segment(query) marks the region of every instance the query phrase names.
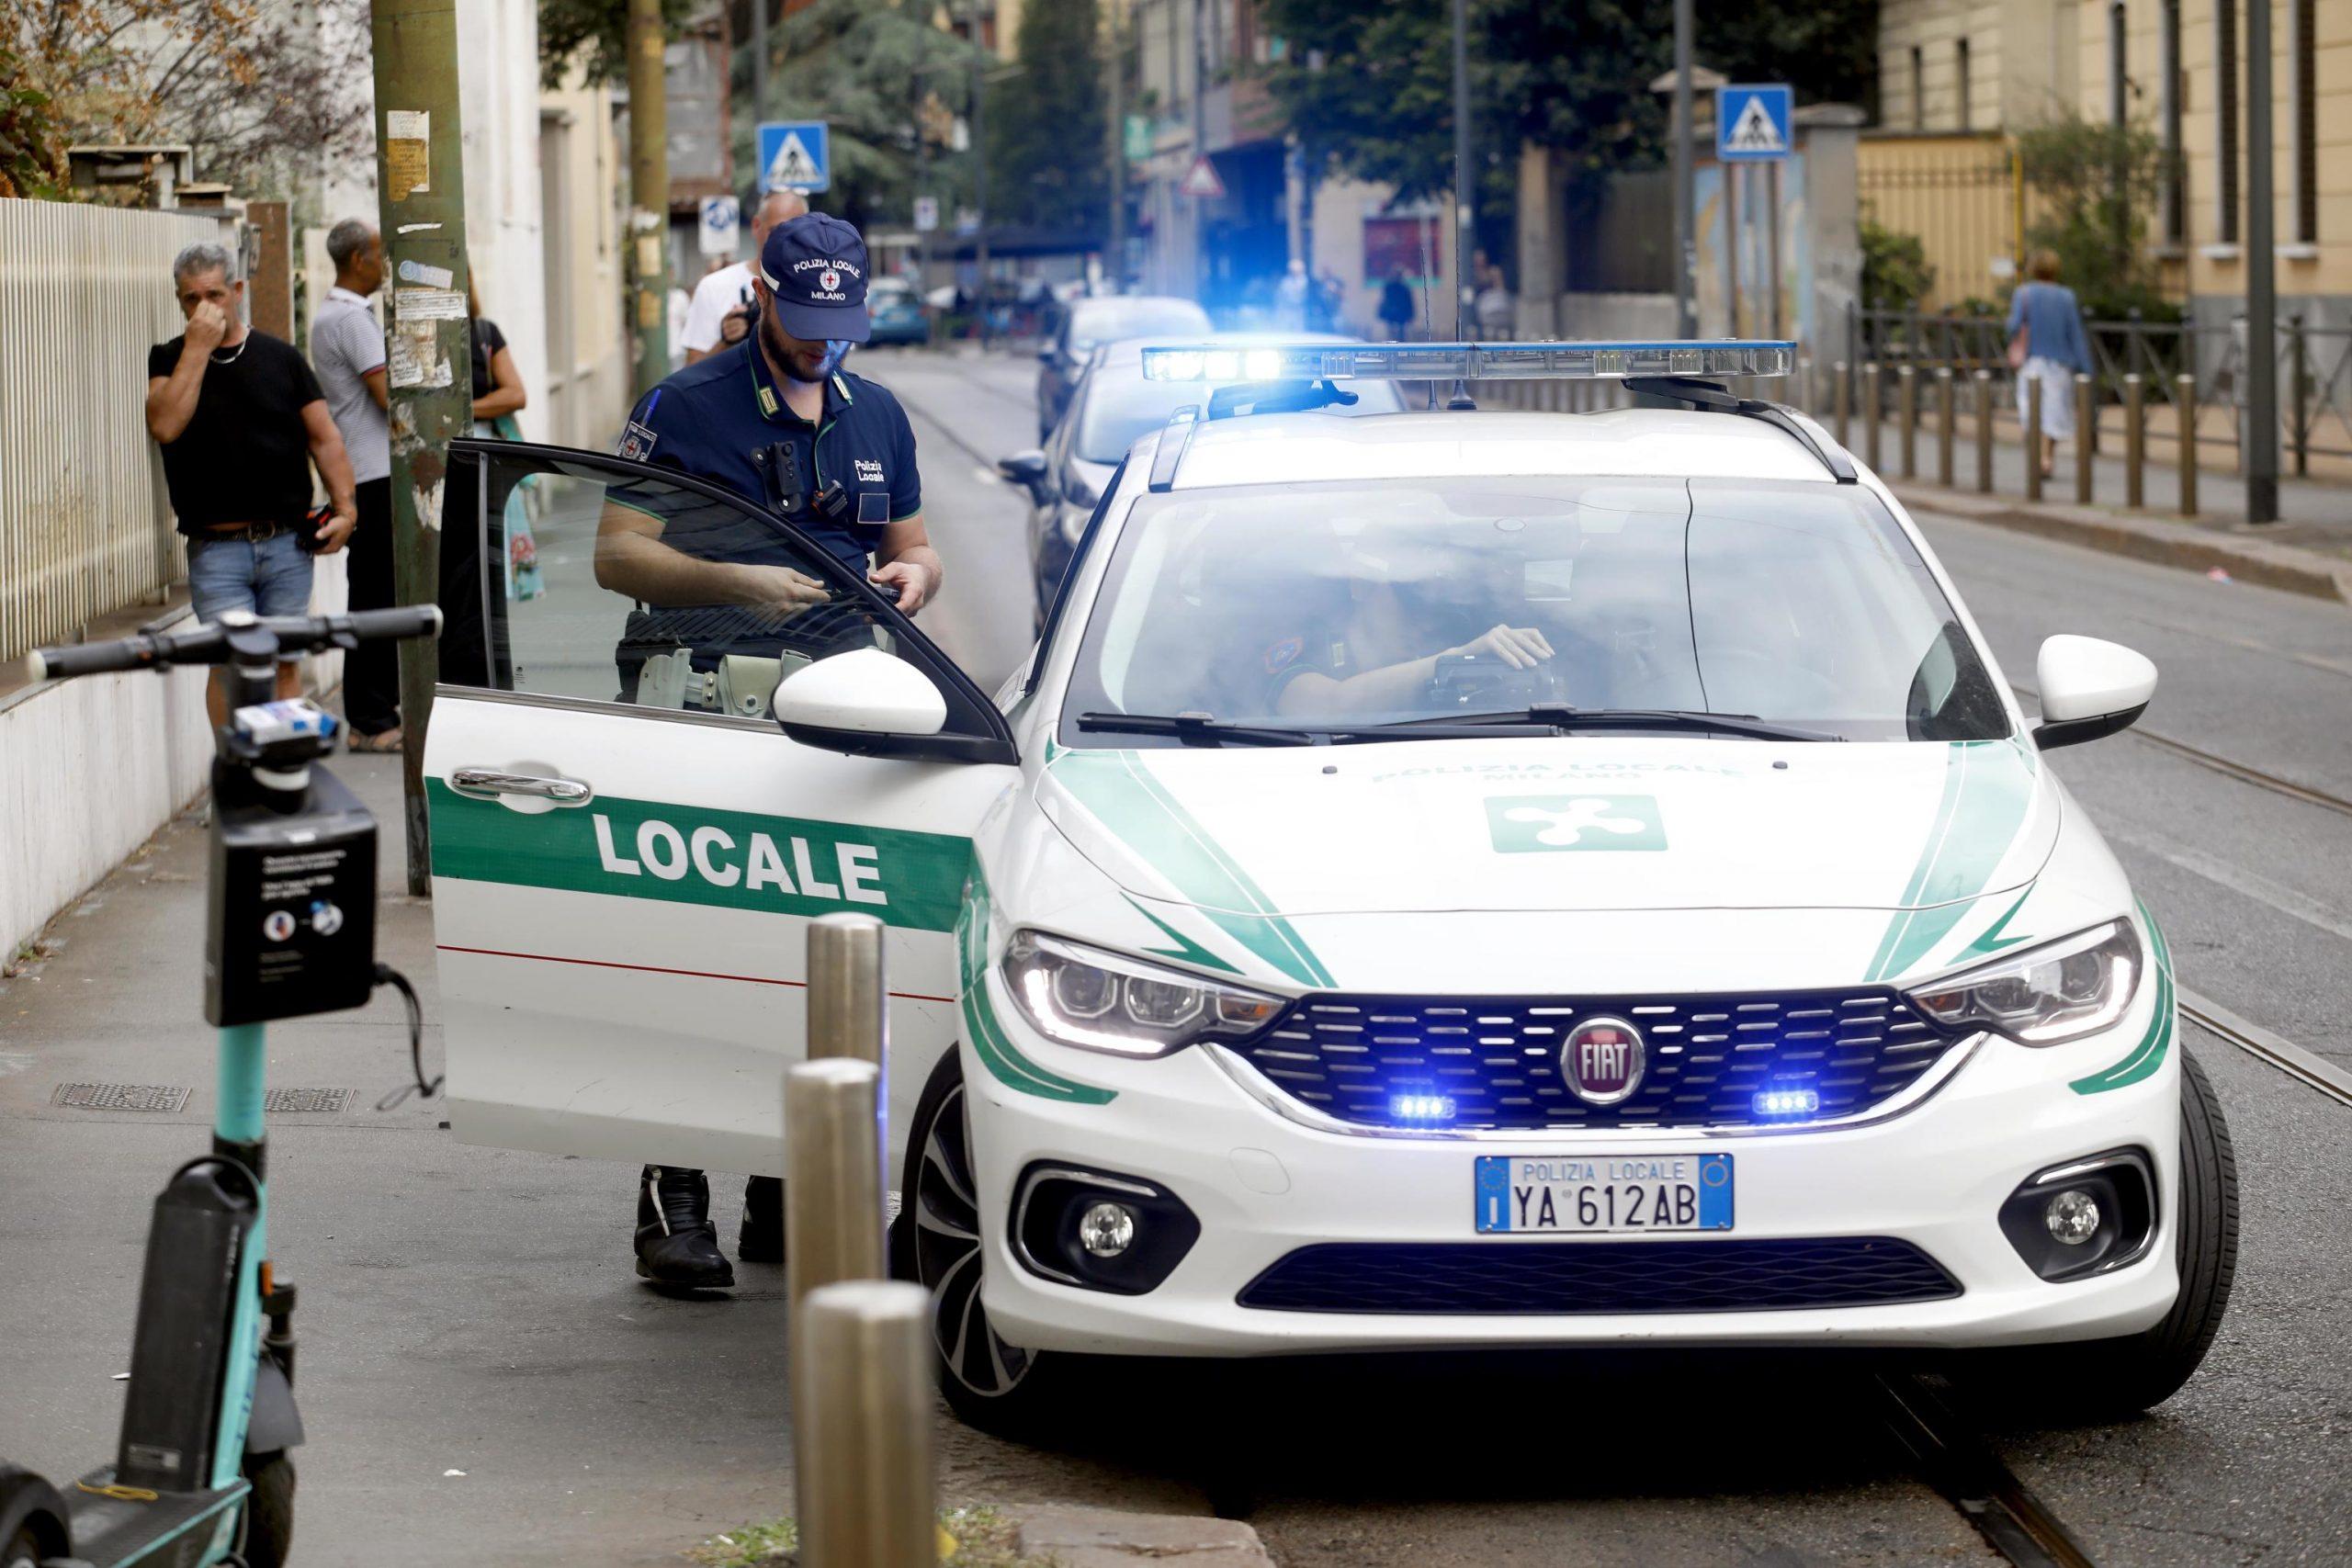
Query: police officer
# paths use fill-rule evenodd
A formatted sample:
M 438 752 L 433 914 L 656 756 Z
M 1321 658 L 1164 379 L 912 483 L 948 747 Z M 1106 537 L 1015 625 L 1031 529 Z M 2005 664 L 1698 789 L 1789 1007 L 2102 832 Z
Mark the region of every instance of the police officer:
M 730 489 L 789 521 L 805 538 L 855 569 L 910 615 L 937 594 L 944 571 L 924 529 L 914 437 L 903 409 L 886 389 L 839 367 L 849 346 L 868 338 L 866 249 L 854 225 L 811 212 L 771 228 L 760 250 L 753 288 L 758 318 L 752 336 L 671 376 L 639 402 L 621 437 L 619 457 L 676 468 Z M 784 632 L 828 620 L 825 585 L 791 563 L 801 558 L 781 536 L 704 531 L 696 520 L 614 490 L 600 519 L 595 565 L 597 582 L 648 607 L 642 616 L 683 625 L 718 605 Z M 708 1183 L 703 1171 L 648 1165 L 640 1185 L 636 1238 L 639 1274 L 664 1286 L 726 1288 L 735 1281 L 708 1216 Z M 745 1261 L 779 1261 L 784 1254 L 781 1182 L 754 1176 L 748 1184 L 739 1249 Z

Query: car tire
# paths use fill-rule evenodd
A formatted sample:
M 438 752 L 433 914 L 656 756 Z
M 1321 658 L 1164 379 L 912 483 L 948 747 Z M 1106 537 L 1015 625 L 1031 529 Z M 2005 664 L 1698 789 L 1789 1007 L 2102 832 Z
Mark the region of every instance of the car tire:
M 2007 1409 L 2060 1421 L 2127 1420 L 2165 1401 L 2186 1383 L 2206 1356 L 2223 1320 L 2233 1286 L 2239 1247 L 2239 1191 L 2233 1145 L 2219 1100 L 2202 1066 L 2183 1046 L 2181 1082 L 2181 1184 L 2174 1241 L 2181 1290 L 2169 1312 L 2150 1329 L 2120 1337 L 2005 1352 L 2007 1363 L 1996 1383 Z
M 1012 1347 L 992 1330 L 981 1298 L 982 1248 L 970 1157 L 967 1102 L 958 1052 L 951 1051 L 940 1060 L 922 1093 L 910 1128 L 901 1190 L 901 1213 L 890 1232 L 892 1274 L 922 1286 L 932 1298 L 930 1323 L 938 1384 L 951 1407 L 967 1425 L 1004 1437 L 1026 1436 L 1048 1422 L 1057 1406 L 1057 1359 Z
M 36 1568 L 45 1559 L 65 1556 L 71 1549 L 67 1511 L 59 1493 L 39 1475 L 13 1465 L 0 1464 L 0 1568 Z
M 290 1456 L 283 1450 L 247 1456 L 243 1470 L 252 1488 L 246 1506 L 243 1556 L 249 1568 L 282 1568 L 289 1557 L 293 1532 L 296 1473 Z

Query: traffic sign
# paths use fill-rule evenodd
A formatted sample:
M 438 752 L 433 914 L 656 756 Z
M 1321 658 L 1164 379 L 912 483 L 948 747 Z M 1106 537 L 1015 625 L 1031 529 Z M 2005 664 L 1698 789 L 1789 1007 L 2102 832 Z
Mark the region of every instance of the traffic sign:
M 939 220 L 939 206 L 936 198 L 929 196 L 918 196 L 913 201 L 913 226 L 919 233 L 930 233 L 937 231 Z
M 1123 127 L 1123 154 L 1129 163 L 1142 162 L 1151 156 L 1154 138 L 1152 123 L 1147 116 L 1137 114 L 1125 116 Z
M 1786 160 L 1792 148 L 1792 89 L 1788 84 L 1726 85 L 1716 91 L 1716 111 L 1719 160 L 1726 162 Z
M 1184 196 L 1205 200 L 1220 200 L 1226 196 L 1226 188 L 1210 158 L 1204 154 L 1196 158 L 1181 183 L 1180 189 Z
M 740 222 L 740 209 L 737 198 L 729 196 L 705 198 L 700 205 L 699 252 L 705 255 L 731 255 L 736 249 Z
M 830 187 L 829 122 L 820 120 L 795 122 L 762 122 L 758 127 L 758 152 L 763 191 L 786 187 L 808 194 L 823 192 Z

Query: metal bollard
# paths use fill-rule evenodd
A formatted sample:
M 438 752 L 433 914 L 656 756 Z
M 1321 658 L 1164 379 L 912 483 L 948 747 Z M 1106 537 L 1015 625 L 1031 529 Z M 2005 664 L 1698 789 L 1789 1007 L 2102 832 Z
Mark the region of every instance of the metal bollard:
M 1913 367 L 1905 365 L 1897 368 L 1897 404 L 1899 473 L 1906 480 L 1917 476 L 1916 439 L 1917 416 L 1917 378 Z
M 1815 395 L 1815 389 L 1814 363 L 1808 355 L 1799 355 L 1796 361 L 1795 387 L 1797 390 L 1797 401 L 1801 411 L 1810 412 L 1818 407 Z
M 2075 502 L 2086 506 L 2092 502 L 2094 485 L 2093 459 L 2096 447 L 2096 428 L 2097 408 L 2095 383 L 2088 375 L 2078 373 L 2075 376 L 2074 393 L 2076 437 L 2075 444 Z
M 1874 470 L 1879 468 L 1881 459 L 1882 372 L 1879 365 L 1872 361 L 1863 367 L 1863 405 L 1860 412 L 1864 427 L 1867 465 Z
M 880 1064 L 886 1059 L 888 1022 L 882 957 L 883 922 L 870 915 L 842 912 L 821 916 L 808 923 L 807 942 L 807 1055 L 810 1058 L 852 1057 Z
M 1953 483 L 1954 470 L 1955 416 L 1953 374 L 1950 366 L 1937 367 L 1935 377 L 1938 448 L 1937 483 L 1949 489 Z
M 1993 452 L 1994 391 L 1992 374 L 1987 370 L 1980 368 L 1973 373 L 1975 427 L 1976 489 L 1979 493 L 1990 493 L 1993 488 Z
M 1834 363 L 1832 373 L 1833 379 L 1832 397 L 1836 438 L 1841 446 L 1849 446 L 1850 389 L 1848 362 L 1841 360 Z
M 2041 466 L 2043 419 L 2043 382 L 2040 377 L 2028 378 L 2027 393 L 2027 414 L 2024 439 L 2026 461 L 2026 496 L 2029 501 L 2037 502 L 2041 499 L 2042 488 Z
M 2179 515 L 2194 517 L 2199 512 L 2198 476 L 2198 457 L 2196 435 L 2196 379 L 2192 374 L 2183 373 L 2177 376 L 2175 400 L 2178 420 L 2178 444 L 2177 463 Z
M 2127 373 L 2123 378 L 2126 424 L 2125 434 L 2126 504 L 2131 509 L 2141 509 L 2144 503 L 2143 480 L 2144 446 L 2144 382 L 2138 373 Z
M 796 1305 L 811 1289 L 842 1280 L 884 1279 L 884 1213 L 877 1119 L 880 1070 L 875 1064 L 852 1058 L 831 1057 L 793 1066 L 786 1074 L 786 1188 L 787 1300 Z
M 800 1562 L 813 1568 L 935 1568 L 939 1559 L 936 1517 L 934 1440 L 927 1293 L 913 1284 L 867 1280 L 826 1285 L 801 1303 L 800 1348 L 808 1364 L 796 1413 L 795 1448 Z

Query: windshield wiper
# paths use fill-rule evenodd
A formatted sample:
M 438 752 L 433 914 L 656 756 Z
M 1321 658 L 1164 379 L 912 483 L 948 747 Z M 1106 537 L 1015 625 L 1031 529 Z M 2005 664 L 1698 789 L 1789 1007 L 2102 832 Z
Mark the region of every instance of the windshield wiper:
M 1435 716 L 1380 727 L 1387 729 L 1464 726 L 1547 725 L 1562 730 L 1657 730 L 1728 735 L 1745 738 L 1813 742 L 1844 740 L 1842 736 L 1761 720 L 1757 716 L 1667 709 L 1582 709 L 1562 705 L 1538 705 L 1524 708 L 1485 713 Z
M 1086 732 L 1115 732 L 1174 736 L 1185 744 L 1213 747 L 1228 743 L 1259 746 L 1283 746 L 1329 743 L 1329 733 L 1317 730 L 1237 725 L 1218 720 L 1204 711 L 1162 715 L 1086 712 L 1077 716 L 1077 728 Z

